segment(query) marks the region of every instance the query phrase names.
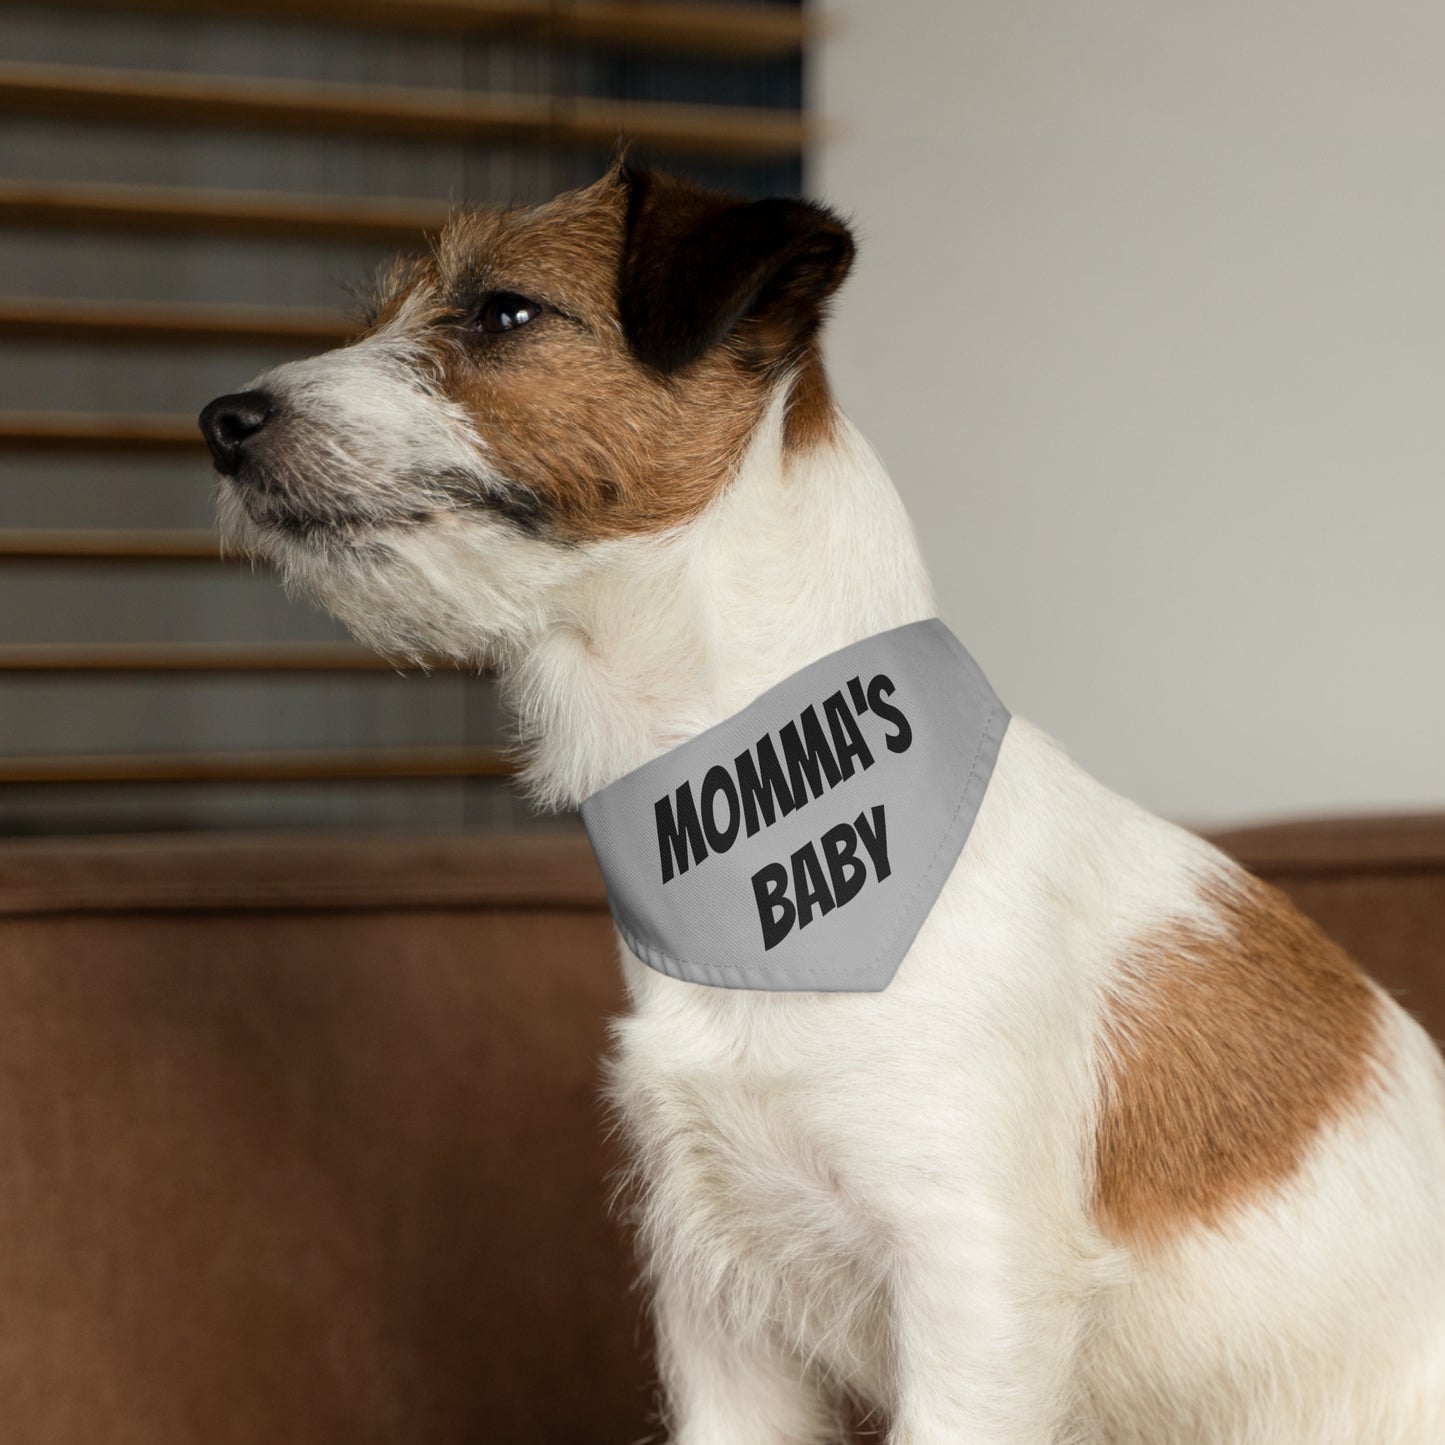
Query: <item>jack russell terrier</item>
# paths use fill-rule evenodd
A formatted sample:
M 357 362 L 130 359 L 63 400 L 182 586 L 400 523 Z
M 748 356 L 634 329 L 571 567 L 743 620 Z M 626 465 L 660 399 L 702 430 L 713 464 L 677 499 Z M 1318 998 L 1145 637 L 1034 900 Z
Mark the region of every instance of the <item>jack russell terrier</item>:
M 545 805 L 583 807 L 619 927 L 631 1012 L 616 1024 L 610 1089 L 632 1147 L 668 1426 L 675 1445 L 806 1445 L 837 1439 L 846 1408 L 875 1409 L 894 1445 L 1434 1445 L 1445 1440 L 1445 1078 L 1425 1032 L 1279 895 L 1199 839 L 1109 793 L 1031 725 L 1010 718 L 941 623 L 909 521 L 879 460 L 833 403 L 817 349 L 821 320 L 855 250 L 838 216 L 801 200 L 742 201 L 620 163 L 597 184 L 530 209 L 459 212 L 431 252 L 388 273 L 363 337 L 323 356 L 278 367 L 204 409 L 224 531 L 386 653 L 494 666 L 519 723 L 525 782 Z

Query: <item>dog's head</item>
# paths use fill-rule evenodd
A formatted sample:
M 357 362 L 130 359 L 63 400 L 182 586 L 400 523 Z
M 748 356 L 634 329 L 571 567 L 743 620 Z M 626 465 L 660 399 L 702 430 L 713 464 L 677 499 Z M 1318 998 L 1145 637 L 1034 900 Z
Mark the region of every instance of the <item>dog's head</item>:
M 429 255 L 397 264 L 381 282 L 367 329 L 356 341 L 319 357 L 282 366 L 206 406 L 200 421 L 218 471 L 221 524 L 231 544 L 269 559 L 364 637 L 390 650 L 478 657 L 514 642 L 539 613 L 536 596 L 620 541 L 672 531 L 698 516 L 728 483 L 779 386 L 791 387 L 788 433 L 799 446 L 821 438 L 831 412 L 814 345 L 825 305 L 852 263 L 853 243 L 842 221 L 820 207 L 787 198 L 748 202 L 619 165 L 595 185 L 531 209 L 460 211 Z

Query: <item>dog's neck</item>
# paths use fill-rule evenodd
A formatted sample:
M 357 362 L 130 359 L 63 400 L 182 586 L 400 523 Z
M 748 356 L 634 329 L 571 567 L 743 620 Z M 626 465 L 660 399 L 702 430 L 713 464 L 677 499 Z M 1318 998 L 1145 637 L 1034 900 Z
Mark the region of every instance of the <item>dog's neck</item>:
M 932 592 L 907 515 L 880 461 L 859 433 L 840 414 L 829 440 L 796 452 L 784 446 L 781 398 L 760 426 L 735 479 L 704 515 L 672 535 L 598 545 L 593 568 L 561 596 L 547 628 L 504 673 L 504 687 L 520 722 L 529 788 L 546 805 L 566 807 L 743 708 L 759 694 L 815 659 L 877 632 L 934 615 Z

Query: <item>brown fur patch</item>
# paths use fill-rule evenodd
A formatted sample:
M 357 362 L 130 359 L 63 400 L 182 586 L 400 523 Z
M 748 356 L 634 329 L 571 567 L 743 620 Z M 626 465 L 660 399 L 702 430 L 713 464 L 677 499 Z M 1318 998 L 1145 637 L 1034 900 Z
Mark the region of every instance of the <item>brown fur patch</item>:
M 509 494 L 494 505 L 520 523 L 574 542 L 643 534 L 678 526 L 694 518 L 732 479 L 779 377 L 791 372 L 795 380 L 786 415 L 784 443 L 791 450 L 822 444 L 832 437 L 837 417 L 814 336 L 826 295 L 841 279 L 853 252 L 846 228 L 827 212 L 788 202 L 763 202 L 764 218 L 792 217 L 788 270 L 762 314 L 745 319 L 730 336 L 679 368 L 661 368 L 640 359 L 619 316 L 620 275 L 636 241 L 633 186 L 641 186 L 661 220 L 685 231 L 693 216 L 751 212 L 746 204 L 663 177 L 634 178 L 617 167 L 599 183 L 536 208 L 460 211 L 445 228 L 431 257 L 399 267 L 385 282 L 373 308 L 373 329 L 403 331 L 429 355 L 443 391 L 466 410 Z M 489 294 L 513 292 L 542 304 L 536 320 L 503 335 L 484 335 L 468 322 Z M 667 247 L 652 234 L 654 268 L 680 267 L 682 292 L 697 299 L 707 278 L 690 274 L 707 266 L 682 245 Z
M 817 346 L 814 342 L 808 348 L 798 369 L 788 402 L 785 422 L 784 443 L 789 450 L 801 451 L 828 444 L 835 438 L 837 420 L 837 410 Z
M 1139 942 L 1105 1024 L 1106 1061 L 1096 1143 L 1095 1214 L 1110 1235 L 1137 1243 L 1158 1243 L 1192 1225 L 1221 1226 L 1231 1211 L 1281 1185 L 1297 1170 L 1320 1129 L 1359 1104 L 1368 1092 L 1380 1022 L 1379 1000 L 1352 961 L 1274 889 L 1242 873 L 1208 897 L 1221 922 L 1218 932 L 1184 921 L 1164 928 Z
M 475 211 L 458 214 L 441 237 L 434 264 L 414 271 L 406 295 L 386 301 L 382 314 L 423 343 L 433 355 L 443 388 L 472 418 L 492 466 L 524 495 L 547 531 L 572 541 L 610 538 L 668 529 L 695 517 L 731 479 L 767 404 L 768 380 L 746 365 L 731 345 L 719 346 L 681 373 L 665 377 L 636 360 L 620 331 L 616 296 L 626 199 L 615 173 L 587 190 L 567 194 L 546 205 L 517 211 Z M 542 315 L 516 332 L 496 337 L 468 337 L 462 325 L 448 332 L 448 316 L 462 322 L 469 307 L 494 292 L 514 292 L 542 303 Z

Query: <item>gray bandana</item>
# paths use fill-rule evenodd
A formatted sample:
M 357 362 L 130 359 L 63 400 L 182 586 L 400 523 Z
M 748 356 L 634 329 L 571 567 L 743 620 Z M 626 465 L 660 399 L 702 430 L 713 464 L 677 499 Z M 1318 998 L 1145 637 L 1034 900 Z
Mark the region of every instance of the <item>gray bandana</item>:
M 806 666 L 730 718 L 604 788 L 582 803 L 581 814 L 604 879 L 614 920 L 628 947 L 650 967 L 680 980 L 728 988 L 874 992 L 887 987 L 960 855 L 987 788 L 1009 716 L 968 652 L 936 617 L 875 635 Z

